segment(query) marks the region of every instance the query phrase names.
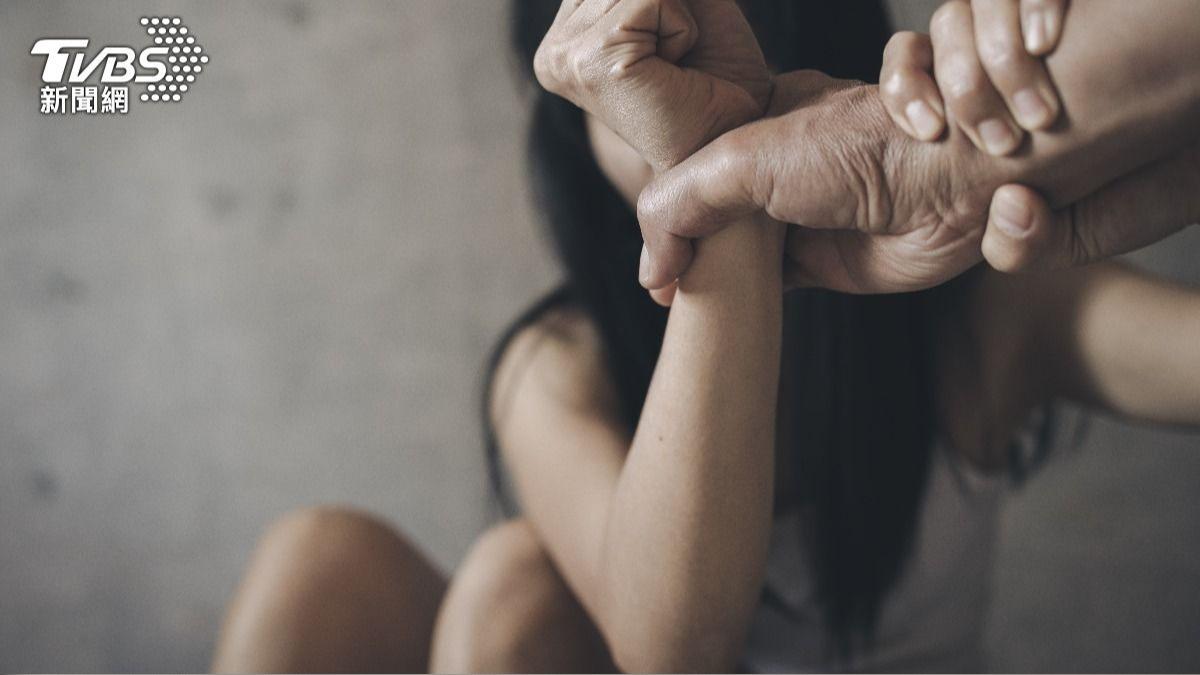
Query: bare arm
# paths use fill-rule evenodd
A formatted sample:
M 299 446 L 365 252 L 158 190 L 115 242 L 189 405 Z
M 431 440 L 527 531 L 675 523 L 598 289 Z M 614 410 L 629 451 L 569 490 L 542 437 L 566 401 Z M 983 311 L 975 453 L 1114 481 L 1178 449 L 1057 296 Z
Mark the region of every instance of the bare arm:
M 1200 291 L 1154 278 L 1119 264 L 1102 264 L 1050 276 L 1047 320 L 1041 330 L 1044 345 L 1048 345 L 1043 371 L 1050 379 L 1046 384 L 1048 393 L 1077 400 L 1134 420 L 1200 428 Z
M 599 625 L 622 669 L 637 671 L 711 670 L 733 668 L 760 590 L 771 518 L 775 416 L 780 350 L 781 276 L 778 266 L 762 265 L 762 260 L 781 260 L 781 237 L 777 226 L 741 224 L 702 244 L 695 267 L 682 279 L 670 316 L 662 351 L 632 444 L 595 407 L 566 404 L 563 397 L 529 377 L 519 385 L 510 411 L 498 421 L 501 441 L 524 507 L 568 582 Z M 569 388 L 590 389 L 587 378 Z M 560 364 L 546 363 L 547 370 L 561 372 Z

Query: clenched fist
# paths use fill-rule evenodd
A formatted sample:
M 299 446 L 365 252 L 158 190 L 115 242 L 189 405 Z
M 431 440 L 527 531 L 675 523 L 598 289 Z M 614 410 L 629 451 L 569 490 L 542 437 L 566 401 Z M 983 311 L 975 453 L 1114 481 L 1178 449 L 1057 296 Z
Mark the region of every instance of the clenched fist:
M 534 63 L 537 79 L 547 90 L 564 97 L 596 117 L 630 144 L 657 172 L 672 167 L 722 133 L 762 116 L 771 96 L 771 76 L 751 28 L 734 0 L 564 0 L 553 24 L 537 52 Z

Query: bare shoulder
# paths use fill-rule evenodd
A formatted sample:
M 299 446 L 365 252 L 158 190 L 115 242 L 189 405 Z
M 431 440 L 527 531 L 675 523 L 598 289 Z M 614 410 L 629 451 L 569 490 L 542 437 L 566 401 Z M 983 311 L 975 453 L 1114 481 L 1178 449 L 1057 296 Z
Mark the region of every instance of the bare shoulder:
M 606 418 L 615 414 L 617 398 L 606 364 L 602 339 L 594 322 L 584 311 L 568 306 L 552 308 L 514 335 L 499 359 L 490 394 L 490 415 L 498 434 L 503 438 L 507 429 L 532 417 L 551 414 L 555 411 Z

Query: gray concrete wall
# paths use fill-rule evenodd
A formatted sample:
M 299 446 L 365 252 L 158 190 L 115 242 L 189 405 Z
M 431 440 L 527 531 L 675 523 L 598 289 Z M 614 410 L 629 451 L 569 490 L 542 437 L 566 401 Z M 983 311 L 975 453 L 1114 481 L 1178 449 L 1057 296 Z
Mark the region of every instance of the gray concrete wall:
M 485 350 L 507 319 L 556 277 L 533 222 L 520 169 L 521 112 L 503 42 L 503 2 L 488 0 L 309 2 L 78 2 L 1 0 L 0 5 L 0 599 L 0 670 L 203 670 L 222 608 L 261 527 L 289 508 L 328 500 L 358 505 L 390 517 L 450 570 L 489 518 L 474 402 Z M 1014 499 L 1007 513 L 990 639 L 999 667 L 1014 669 L 1195 669 L 1200 667 L 1200 494 L 1200 437 L 1096 423 L 1081 449 L 1058 461 Z M 183 104 L 134 107 L 128 118 L 42 118 L 37 111 L 40 63 L 27 53 L 38 37 L 86 35 L 103 44 L 140 44 L 137 17 L 153 12 L 182 15 L 214 58 Z M 1162 271 L 1197 282 L 1198 232 L 1162 244 L 1147 258 Z M 898 16 L 911 25 L 925 22 L 929 3 L 902 3 Z

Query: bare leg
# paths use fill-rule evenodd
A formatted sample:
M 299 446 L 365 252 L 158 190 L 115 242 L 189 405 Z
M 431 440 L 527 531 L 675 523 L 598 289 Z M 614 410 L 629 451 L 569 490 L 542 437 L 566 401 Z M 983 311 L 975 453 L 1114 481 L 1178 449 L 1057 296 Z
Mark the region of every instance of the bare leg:
M 261 541 L 225 619 L 212 667 L 215 672 L 421 672 L 426 668 L 433 625 L 446 584 L 441 574 L 395 531 L 373 517 L 346 508 L 314 508 L 292 513 L 270 528 Z
M 616 672 L 602 637 L 555 568 L 529 523 L 518 519 L 492 528 L 479 539 L 456 573 L 439 614 L 434 639 L 431 669 L 436 672 Z

